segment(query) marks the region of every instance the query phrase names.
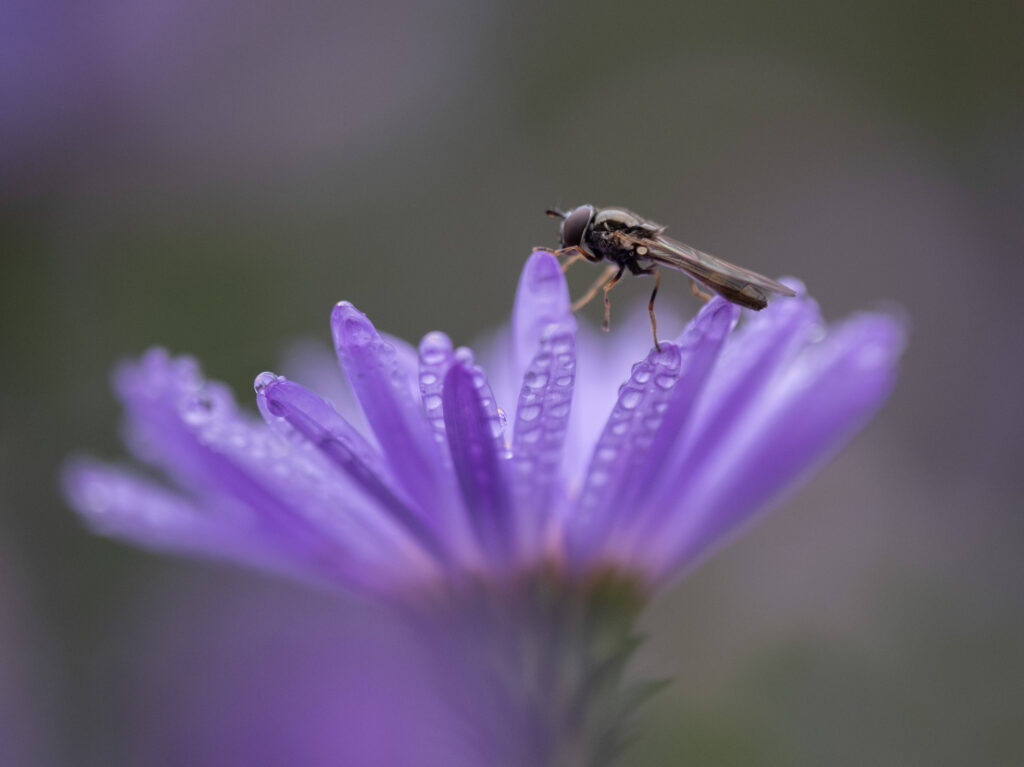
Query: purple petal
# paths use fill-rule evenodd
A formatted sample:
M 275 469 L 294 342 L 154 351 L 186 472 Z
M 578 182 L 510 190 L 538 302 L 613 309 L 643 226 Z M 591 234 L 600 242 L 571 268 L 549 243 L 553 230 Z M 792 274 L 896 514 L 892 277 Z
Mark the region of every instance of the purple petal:
M 507 560 L 511 547 L 511 506 L 503 459 L 500 455 L 500 431 L 496 432 L 494 420 L 483 400 L 481 389 L 486 384 L 481 373 L 467 362 L 459 362 L 451 367 L 444 381 L 443 396 L 444 419 L 454 468 L 473 527 L 485 551 L 502 562 Z
M 439 445 L 446 445 L 446 440 L 442 400 L 442 393 L 445 377 L 454 361 L 453 346 L 449 337 L 443 333 L 435 331 L 427 334 L 421 341 L 419 349 L 419 364 L 418 377 L 421 397 L 425 416 L 433 431 L 435 439 Z M 447 459 L 448 455 L 446 449 L 441 455 Z
M 513 442 L 513 467 L 519 537 L 525 550 L 532 554 L 538 549 L 542 530 L 554 502 L 561 477 L 563 450 L 568 428 L 576 366 L 575 327 L 562 325 L 549 325 L 542 338 L 539 350 L 531 362 L 524 378 L 517 408 Z
M 684 428 L 738 312 L 738 308 L 717 297 L 703 307 L 676 342 L 662 344 L 662 353 L 652 350 L 645 360 L 634 366 L 630 379 L 620 390 L 619 399 L 597 444 L 576 515 L 573 520 L 574 534 L 570 539 L 576 557 L 591 558 L 596 550 L 611 551 L 621 549 L 625 542 L 624 528 L 630 528 L 642 521 L 640 514 L 653 487 L 661 477 L 663 456 L 668 453 Z
M 316 448 L 360 489 L 418 541 L 428 551 L 443 560 L 445 555 L 431 522 L 399 489 L 383 459 L 328 402 L 298 384 L 265 372 L 257 378 L 255 386 L 261 411 L 265 412 L 269 421 L 281 419 Z
M 659 536 L 663 522 L 662 517 L 676 510 L 680 485 L 685 479 L 699 474 L 710 444 L 714 442 L 751 408 L 759 407 L 764 389 L 769 386 L 776 371 L 791 360 L 792 356 L 807 340 L 820 321 L 815 302 L 801 299 L 776 300 L 768 309 L 750 317 L 746 325 L 728 340 L 717 364 L 711 369 L 691 418 L 676 423 L 674 441 L 660 447 L 661 462 L 652 462 L 653 471 L 648 475 L 649 487 L 641 513 L 636 516 L 626 547 L 631 545 L 638 554 L 647 548 L 646 536 Z
M 430 428 L 421 411 L 419 399 L 409 382 L 405 363 L 401 361 L 393 346 L 384 341 L 367 318 L 348 302 L 340 302 L 332 312 L 331 325 L 339 360 L 394 473 L 410 496 L 419 500 L 425 508 L 439 511 L 451 507 L 451 498 L 444 485 L 444 472 L 440 454 Z
M 93 530 L 104 535 L 126 539 L 149 549 L 188 554 L 221 557 L 242 561 L 259 561 L 262 565 L 275 556 L 259 539 L 253 526 L 241 525 L 229 515 L 217 516 L 202 508 L 195 502 L 128 471 L 87 459 L 71 461 L 62 474 L 64 492 L 69 501 Z
M 659 576 L 674 574 L 693 563 L 752 514 L 838 450 L 883 403 L 895 382 L 897 361 L 905 342 L 901 326 L 888 315 L 860 315 L 837 328 L 822 342 L 810 347 L 775 378 L 756 408 L 752 408 L 710 447 L 702 468 L 677 485 L 676 509 L 683 511 L 649 541 L 648 559 Z
M 298 450 L 261 424 L 239 413 L 223 385 L 203 380 L 191 359 L 171 359 L 159 350 L 147 353 L 140 362 L 119 368 L 116 387 L 125 405 L 137 455 L 167 470 L 180 486 L 195 492 L 218 515 L 229 514 L 234 525 L 255 529 L 265 544 L 321 578 L 362 581 L 362 570 L 387 572 L 397 552 L 407 553 L 418 566 L 425 566 L 425 557 L 406 545 L 383 521 L 374 504 L 337 475 L 314 450 Z
M 334 409 L 376 448 L 377 444 L 361 409 L 344 375 L 340 374 L 336 352 L 330 344 L 317 341 L 304 340 L 290 345 L 285 351 L 281 365 L 282 374 L 291 380 L 302 381 L 306 387 L 331 403 Z
M 246 523 L 223 504 L 212 507 L 204 507 L 133 472 L 87 459 L 77 459 L 68 464 L 62 473 L 63 495 L 93 531 L 99 534 L 123 540 L 144 548 L 164 553 L 230 561 L 324 586 L 327 579 L 303 562 L 281 551 L 263 536 L 260 528 Z M 380 575 L 356 566 L 346 577 L 347 584 L 366 589 L 379 588 Z
M 536 353 L 546 327 L 552 323 L 575 328 L 575 320 L 571 313 L 568 287 L 562 270 L 555 256 L 546 251 L 535 251 L 527 260 L 519 281 L 514 305 L 512 321 L 513 354 L 515 363 L 513 372 L 516 382 L 520 382 Z
M 629 479 L 628 473 L 637 455 L 645 453 L 662 421 L 671 391 L 679 376 L 680 352 L 674 343 L 664 342 L 660 353 L 652 349 L 646 359 L 634 365 L 629 380 L 620 388 L 618 399 L 594 449 L 581 495 L 572 516 L 568 519 L 570 556 L 575 561 L 586 561 L 592 559 L 596 550 L 602 547 L 619 511 L 618 500 Z
M 727 338 L 739 314 L 739 307 L 716 296 L 702 308 L 676 340 L 681 359 L 679 379 L 672 390 L 661 424 L 643 455 L 635 455 L 629 474 L 629 485 L 620 497 L 619 506 L 633 508 L 647 505 L 654 490 L 661 481 L 674 485 L 672 470 L 666 470 L 666 457 L 670 456 L 696 414 L 698 401 L 708 384 Z M 634 515 L 629 520 L 632 525 L 639 522 L 639 515 Z

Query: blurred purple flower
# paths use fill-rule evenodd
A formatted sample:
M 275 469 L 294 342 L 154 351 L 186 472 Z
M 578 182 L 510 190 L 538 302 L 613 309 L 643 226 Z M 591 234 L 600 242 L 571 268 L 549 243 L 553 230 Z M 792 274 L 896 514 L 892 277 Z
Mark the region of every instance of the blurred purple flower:
M 520 280 L 508 343 L 502 348 L 494 382 L 502 407 L 472 353 L 436 331 L 425 336 L 418 349 L 382 334 L 347 301 L 337 304 L 330 319 L 337 355 L 373 435 L 360 434 L 345 411 L 299 384 L 267 372 L 254 383 L 263 423 L 238 410 L 225 386 L 202 379 L 195 361 L 154 350 L 118 369 L 114 386 L 128 413 L 128 441 L 134 455 L 170 476 L 170 487 L 126 469 L 79 459 L 66 472 L 66 489 L 72 503 L 96 530 L 156 549 L 221 558 L 366 592 L 402 595 L 475 580 L 506 581 L 545 568 L 574 578 L 612 570 L 650 589 L 679 574 L 838 448 L 882 404 L 893 384 L 903 341 L 901 326 L 886 314 L 861 314 L 826 332 L 814 302 L 806 297 L 778 300 L 733 331 L 740 310 L 717 297 L 707 304 L 676 339 L 637 362 L 611 402 L 623 346 L 637 336 L 622 330 L 612 344 L 598 342 L 586 331 L 578 334 L 562 272 L 551 253 L 531 255 Z
M 390 614 L 364 602 L 303 588 L 286 582 L 237 575 L 212 582 L 208 573 L 181 573 L 145 591 L 127 629 L 121 624 L 110 638 L 111 655 L 104 673 L 120 682 L 105 689 L 97 703 L 107 702 L 106 719 L 114 732 L 110 763 L 132 765 L 210 767 L 232 764 L 260 767 L 291 765 L 318 767 L 409 765 L 472 767 L 485 763 L 463 749 L 448 710 L 438 699 L 415 645 Z

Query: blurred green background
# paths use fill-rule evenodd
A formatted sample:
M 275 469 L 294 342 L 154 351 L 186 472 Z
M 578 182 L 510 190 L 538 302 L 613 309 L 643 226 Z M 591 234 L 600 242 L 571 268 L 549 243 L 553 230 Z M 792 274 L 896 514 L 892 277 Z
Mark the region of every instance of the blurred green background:
M 763 273 L 803 278 L 830 319 L 887 301 L 903 305 L 913 326 L 901 384 L 883 413 L 835 462 L 770 518 L 658 600 L 646 618 L 651 639 L 637 660 L 638 672 L 676 679 L 643 713 L 629 765 L 1015 765 L 1024 763 L 1024 567 L 1020 309 L 1015 287 L 1024 283 L 1024 5 L 1007 3 L 839 2 L 604 3 L 349 1 L 123 0 L 13 2 L 0 7 L 0 341 L 5 369 L 0 386 L 0 679 L 11 701 L 14 764 L 113 764 L 123 726 L 103 704 L 135 658 L 110 650 L 154 579 L 184 579 L 165 599 L 188 601 L 196 564 L 161 559 L 87 534 L 57 494 L 58 465 L 74 450 L 121 455 L 107 373 L 117 359 L 156 344 L 195 355 L 248 404 L 254 374 L 277 366 L 292 341 L 328 337 L 327 316 L 335 300 L 350 299 L 384 329 L 412 340 L 440 327 L 461 344 L 506 321 L 519 269 L 532 246 L 556 243 L 556 226 L 541 213 L 551 205 L 621 204 L 666 224 L 678 238 Z M 694 311 L 685 278 L 666 278 L 660 300 Z M 617 289 L 619 311 L 647 296 L 648 284 L 634 280 Z M 579 292 L 594 275 L 580 266 L 570 283 Z M 205 578 L 237 577 L 213 566 Z

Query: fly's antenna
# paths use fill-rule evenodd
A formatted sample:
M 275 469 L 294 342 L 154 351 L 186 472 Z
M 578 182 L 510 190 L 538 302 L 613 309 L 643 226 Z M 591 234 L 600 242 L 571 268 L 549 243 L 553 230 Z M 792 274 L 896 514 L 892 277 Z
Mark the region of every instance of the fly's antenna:
M 556 209 L 549 209 L 545 211 L 547 216 L 560 218 L 564 220 L 567 216 L 566 212 Z

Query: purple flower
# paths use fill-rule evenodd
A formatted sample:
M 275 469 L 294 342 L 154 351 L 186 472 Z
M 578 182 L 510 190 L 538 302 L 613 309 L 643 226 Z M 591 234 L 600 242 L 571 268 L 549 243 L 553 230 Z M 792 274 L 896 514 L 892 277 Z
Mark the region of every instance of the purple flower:
M 525 573 L 551 570 L 571 581 L 610 571 L 637 582 L 644 593 L 685 571 L 759 510 L 771 504 L 835 451 L 876 411 L 892 388 L 903 343 L 902 327 L 888 315 L 864 313 L 826 330 L 814 301 L 804 296 L 780 300 L 736 326 L 740 309 L 717 297 L 703 307 L 680 335 L 625 370 L 641 330 L 620 326 L 609 338 L 576 326 L 561 269 L 551 253 L 533 253 L 521 276 L 508 337 L 492 345 L 491 380 L 470 352 L 436 331 L 425 336 L 417 349 L 379 332 L 365 315 L 345 301 L 333 308 L 331 326 L 337 355 L 370 433 L 358 430 L 351 402 L 331 401 L 289 379 L 263 372 L 254 382 L 261 420 L 238 408 L 224 385 L 203 379 L 195 362 L 155 349 L 117 369 L 114 386 L 126 409 L 128 445 L 137 458 L 167 474 L 163 484 L 135 471 L 81 459 L 69 466 L 64 481 L 72 503 L 96 531 L 160 550 L 225 559 L 359 591 L 402 596 L 475 581 L 509 582 Z
M 863 314 L 827 331 L 813 301 L 803 296 L 778 300 L 734 329 L 741 310 L 719 298 L 708 302 L 678 337 L 636 363 L 631 344 L 648 332 L 634 320 L 609 337 L 576 327 L 562 270 L 552 253 L 533 253 L 520 280 L 509 333 L 488 345 L 490 380 L 469 350 L 434 331 L 417 348 L 382 334 L 347 301 L 335 306 L 331 319 L 334 344 L 349 387 L 328 399 L 277 374 L 261 373 L 254 382 L 261 419 L 238 409 L 224 385 L 202 379 L 195 361 L 154 350 L 118 369 L 114 385 L 127 410 L 127 442 L 136 457 L 167 475 L 165 484 L 130 470 L 81 459 L 64 476 L 68 497 L 94 529 L 156 549 L 225 559 L 376 597 L 393 606 L 421 653 L 437 698 L 451 714 L 469 765 L 606 763 L 619 744 L 626 716 L 653 686 L 623 684 L 622 670 L 637 642 L 633 621 L 653 589 L 684 571 L 838 448 L 881 404 L 892 387 L 903 340 L 900 325 L 884 314 Z

